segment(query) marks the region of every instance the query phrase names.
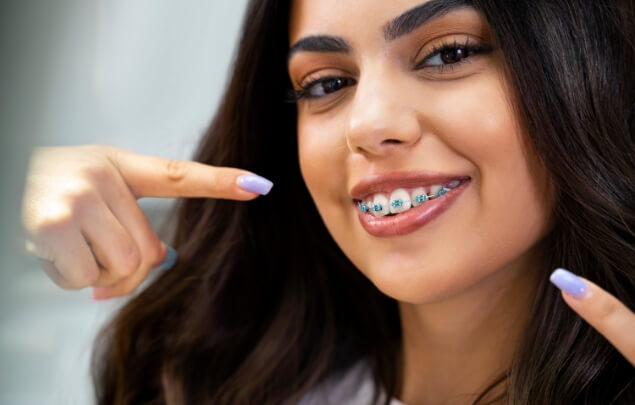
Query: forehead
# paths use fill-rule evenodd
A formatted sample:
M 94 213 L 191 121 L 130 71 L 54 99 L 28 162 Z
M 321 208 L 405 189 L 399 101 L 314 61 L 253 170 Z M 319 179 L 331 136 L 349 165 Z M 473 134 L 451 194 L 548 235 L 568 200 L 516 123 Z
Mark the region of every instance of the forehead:
M 425 0 L 293 0 L 291 9 L 289 25 L 289 33 L 290 41 L 293 42 L 302 36 L 320 33 L 331 33 L 336 32 L 341 35 L 360 33 L 358 24 L 362 22 L 368 27 L 375 27 L 380 29 L 384 23 L 411 8 L 426 2 Z
M 384 37 L 391 36 L 386 32 L 392 30 L 393 34 L 398 31 L 399 25 L 415 27 L 417 21 L 432 16 L 439 16 L 454 9 L 471 5 L 471 0 L 322 0 L 292 0 L 289 24 L 289 41 L 291 45 L 302 37 L 327 34 L 353 39 L 357 38 L 362 40 L 366 37 Z

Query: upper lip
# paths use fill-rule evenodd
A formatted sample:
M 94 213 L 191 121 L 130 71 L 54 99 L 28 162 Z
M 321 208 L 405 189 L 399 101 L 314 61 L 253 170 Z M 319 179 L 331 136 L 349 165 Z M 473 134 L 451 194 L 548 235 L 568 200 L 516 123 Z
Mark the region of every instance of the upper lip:
M 388 193 L 398 188 L 410 188 L 419 187 L 442 184 L 452 180 L 462 180 L 469 179 L 469 176 L 463 175 L 447 174 L 425 171 L 402 171 L 398 172 L 393 172 L 382 174 L 375 174 L 366 177 L 352 187 L 349 193 L 354 200 L 361 200 L 373 194 L 380 193 Z

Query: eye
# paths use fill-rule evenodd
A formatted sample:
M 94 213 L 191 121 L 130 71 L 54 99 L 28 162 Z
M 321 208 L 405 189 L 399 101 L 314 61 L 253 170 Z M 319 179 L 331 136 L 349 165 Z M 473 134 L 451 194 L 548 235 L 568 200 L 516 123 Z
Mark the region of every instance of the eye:
M 469 50 L 465 48 L 455 48 L 438 52 L 429 59 L 427 61 L 428 65 L 438 66 L 442 64 L 450 64 L 460 62 L 461 60 L 466 58 L 473 53 Z
M 440 70 L 446 68 L 450 68 L 463 63 L 470 62 L 466 60 L 475 55 L 489 52 L 492 48 L 488 45 L 477 43 L 474 44 L 467 40 L 462 44 L 460 44 L 455 41 L 452 43 L 445 43 L 436 47 L 424 58 L 422 62 L 417 65 L 416 69 L 429 68 L 436 68 Z
M 324 97 L 336 92 L 343 88 L 354 85 L 356 81 L 350 78 L 329 76 L 311 81 L 305 85 L 302 86 L 300 90 L 294 91 L 292 97 L 297 101 L 304 98 L 311 99 L 315 99 Z

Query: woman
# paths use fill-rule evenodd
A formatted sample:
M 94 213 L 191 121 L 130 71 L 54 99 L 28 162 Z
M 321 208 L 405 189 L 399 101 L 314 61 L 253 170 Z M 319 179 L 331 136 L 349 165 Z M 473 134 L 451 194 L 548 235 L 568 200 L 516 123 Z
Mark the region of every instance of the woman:
M 633 103 L 635 99 L 632 2 L 465 1 L 258 1 L 250 3 L 231 82 L 216 118 L 203 138 L 195 160 L 203 164 L 246 169 L 222 169 L 141 156 L 104 146 L 44 150 L 36 161 L 25 199 L 25 223 L 32 236 L 32 250 L 47 260 L 45 270 L 64 287 L 94 286 L 97 299 L 130 293 L 166 253 L 133 200 L 142 196 L 218 197 L 182 200 L 178 213 L 178 227 L 173 244 L 180 254 L 175 266 L 134 297 L 105 328 L 95 351 L 94 377 L 99 404 L 171 403 L 392 403 L 626 404 L 635 401 L 633 341 L 635 288 Z M 47 183 L 64 184 L 67 174 L 75 185 L 58 211 L 44 215 L 36 197 Z M 550 277 L 564 290 L 565 302 L 594 325 L 607 339 L 570 310 L 549 280 L 552 269 L 564 265 L 603 287 L 559 271 Z M 259 173 L 277 184 L 267 196 L 244 202 L 270 190 L 266 180 L 248 173 Z M 83 159 L 63 170 L 49 163 Z M 74 237 L 75 255 L 61 253 Z M 49 237 L 68 231 L 67 239 Z

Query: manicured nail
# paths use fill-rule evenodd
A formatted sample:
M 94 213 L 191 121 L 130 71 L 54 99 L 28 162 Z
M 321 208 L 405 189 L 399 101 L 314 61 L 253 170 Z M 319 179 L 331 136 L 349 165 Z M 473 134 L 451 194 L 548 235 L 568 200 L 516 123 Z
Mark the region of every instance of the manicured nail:
M 263 177 L 253 174 L 246 174 L 241 176 L 237 180 L 237 184 L 242 188 L 247 191 L 254 192 L 263 195 L 267 195 L 273 186 L 273 183 L 269 180 Z
M 585 282 L 574 274 L 567 270 L 562 268 L 558 268 L 552 273 L 550 277 L 550 281 L 554 284 L 560 289 L 576 297 L 582 298 L 587 291 L 587 287 Z
M 166 255 L 164 259 L 160 264 L 155 267 L 156 270 L 167 270 L 173 267 L 174 263 L 175 264 L 178 257 L 178 253 L 175 249 L 170 246 L 166 244 L 165 243 L 166 251 Z

